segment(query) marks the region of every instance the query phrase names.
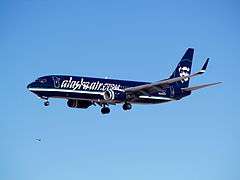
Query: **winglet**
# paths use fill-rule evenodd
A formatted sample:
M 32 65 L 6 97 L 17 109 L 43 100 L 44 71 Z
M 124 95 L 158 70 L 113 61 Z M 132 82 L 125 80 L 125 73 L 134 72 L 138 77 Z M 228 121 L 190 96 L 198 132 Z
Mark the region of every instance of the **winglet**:
M 200 74 L 205 73 L 206 70 L 209 62 L 209 58 L 208 57 L 202 68 L 200 71 Z

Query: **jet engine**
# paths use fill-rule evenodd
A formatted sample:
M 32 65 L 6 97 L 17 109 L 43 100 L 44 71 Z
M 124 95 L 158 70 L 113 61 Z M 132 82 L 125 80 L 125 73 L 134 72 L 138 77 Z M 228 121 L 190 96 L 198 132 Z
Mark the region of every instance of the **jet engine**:
M 126 93 L 121 91 L 115 90 L 108 90 L 104 92 L 103 96 L 104 100 L 109 101 L 116 101 L 120 102 L 126 100 Z
M 84 100 L 81 100 L 69 99 L 67 102 L 68 107 L 75 108 L 80 108 L 85 109 L 92 105 L 92 102 Z

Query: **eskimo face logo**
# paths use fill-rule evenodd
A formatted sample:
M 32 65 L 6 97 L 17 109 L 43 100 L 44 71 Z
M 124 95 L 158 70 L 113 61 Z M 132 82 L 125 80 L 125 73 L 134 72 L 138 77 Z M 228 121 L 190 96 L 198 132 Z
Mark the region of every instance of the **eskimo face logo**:
M 185 66 L 183 67 L 179 67 L 179 71 L 180 77 L 183 77 L 191 75 L 190 74 L 190 68 L 189 68 Z M 186 78 L 181 81 L 183 83 L 189 80 L 189 78 Z
M 60 86 L 60 78 L 55 76 L 53 77 L 52 78 L 54 83 L 54 87 L 57 88 L 61 87 Z

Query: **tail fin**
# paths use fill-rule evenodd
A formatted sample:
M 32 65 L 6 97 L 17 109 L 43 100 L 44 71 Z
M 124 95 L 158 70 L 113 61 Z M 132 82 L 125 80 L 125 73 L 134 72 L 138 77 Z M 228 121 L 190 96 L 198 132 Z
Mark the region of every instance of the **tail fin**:
M 194 50 L 193 48 L 188 48 L 181 60 L 177 66 L 175 70 L 170 77 L 171 78 L 181 77 L 185 76 L 189 76 L 191 74 L 192 62 L 193 58 Z M 175 83 L 181 88 L 184 88 L 189 86 L 189 78 L 187 78 Z

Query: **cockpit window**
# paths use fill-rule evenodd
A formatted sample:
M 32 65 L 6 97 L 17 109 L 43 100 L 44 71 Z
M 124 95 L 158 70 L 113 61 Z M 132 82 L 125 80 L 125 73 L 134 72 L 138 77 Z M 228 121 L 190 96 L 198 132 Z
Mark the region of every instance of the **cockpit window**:
M 47 81 L 47 79 L 42 79 L 41 78 L 40 83 L 46 83 Z
M 47 79 L 45 78 L 39 78 L 35 81 L 42 83 L 46 83 L 47 81 Z

